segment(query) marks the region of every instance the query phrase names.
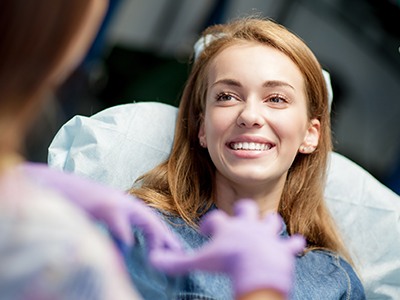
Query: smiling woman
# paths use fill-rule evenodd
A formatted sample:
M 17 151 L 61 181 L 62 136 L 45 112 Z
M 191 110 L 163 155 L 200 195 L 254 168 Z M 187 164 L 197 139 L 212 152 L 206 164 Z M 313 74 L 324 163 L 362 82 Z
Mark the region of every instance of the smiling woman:
M 231 212 L 231 205 L 236 199 L 249 197 L 257 201 L 262 211 L 277 211 L 289 168 L 292 164 L 297 152 L 310 153 L 317 149 L 320 125 L 317 118 L 308 121 L 306 97 L 304 90 L 304 80 L 298 68 L 288 57 L 276 49 L 253 42 L 249 42 L 236 46 L 230 46 L 217 55 L 210 65 L 209 70 L 207 98 L 205 112 L 199 131 L 200 146 L 207 148 L 211 158 L 216 167 L 216 193 L 221 196 L 215 199 L 218 207 Z
M 323 195 L 328 152 L 332 149 L 328 102 L 328 94 L 321 67 L 314 55 L 301 39 L 273 21 L 254 18 L 245 18 L 223 25 L 212 26 L 204 31 L 202 37 L 196 45 L 195 62 L 181 98 L 172 152 L 167 160 L 140 178 L 130 192 L 141 198 L 161 213 L 189 249 L 197 248 L 210 241 L 198 232 L 198 224 L 209 211 L 218 209 L 232 215 L 234 204 L 243 198 L 250 198 L 257 203 L 262 215 L 272 211 L 281 214 L 286 226 L 281 235 L 301 234 L 307 239 L 307 247 L 303 254 L 296 259 L 294 286 L 290 295 L 291 299 L 365 299 L 364 291 L 361 283 L 351 266 L 351 261 L 325 205 Z M 221 275 L 190 273 L 183 280 L 179 294 L 186 299 L 228 299 L 233 298 L 229 279 Z M 130 269 L 132 277 L 138 276 L 137 271 Z

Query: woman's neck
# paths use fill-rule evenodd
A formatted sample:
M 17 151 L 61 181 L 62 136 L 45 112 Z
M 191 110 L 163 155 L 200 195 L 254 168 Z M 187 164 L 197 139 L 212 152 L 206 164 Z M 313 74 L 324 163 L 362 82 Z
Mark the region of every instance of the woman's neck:
M 218 208 L 223 210 L 229 214 L 233 214 L 233 207 L 236 202 L 241 199 L 251 199 L 257 202 L 259 206 L 261 214 L 264 215 L 270 212 L 277 212 L 283 189 L 284 182 L 271 184 L 269 187 L 265 185 L 255 186 L 242 186 L 222 180 L 217 180 L 217 193 L 215 203 Z

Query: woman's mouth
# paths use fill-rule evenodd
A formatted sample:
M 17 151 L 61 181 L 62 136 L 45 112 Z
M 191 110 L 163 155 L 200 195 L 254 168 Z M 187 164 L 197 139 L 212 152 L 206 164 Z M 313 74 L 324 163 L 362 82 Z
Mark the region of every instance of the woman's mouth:
M 248 142 L 231 142 L 230 144 L 229 142 L 229 147 L 234 150 L 238 150 L 257 151 L 266 151 L 271 149 L 274 145 L 270 143 L 266 143 Z

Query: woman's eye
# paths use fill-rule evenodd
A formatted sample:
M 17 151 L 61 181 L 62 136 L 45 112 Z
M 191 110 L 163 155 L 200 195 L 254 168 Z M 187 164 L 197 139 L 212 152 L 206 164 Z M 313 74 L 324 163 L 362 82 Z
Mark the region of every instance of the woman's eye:
M 275 95 L 273 96 L 268 98 L 267 101 L 267 102 L 278 103 L 283 103 L 287 102 L 285 98 L 281 96 L 277 95 Z
M 233 96 L 233 95 L 225 93 L 222 93 L 217 95 L 217 101 L 227 101 L 234 100 L 237 98 Z

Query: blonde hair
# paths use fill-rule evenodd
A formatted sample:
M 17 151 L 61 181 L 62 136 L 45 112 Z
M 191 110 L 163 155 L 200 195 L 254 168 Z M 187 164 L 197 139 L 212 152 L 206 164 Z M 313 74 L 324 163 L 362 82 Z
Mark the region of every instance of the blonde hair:
M 230 46 L 245 41 L 259 43 L 275 48 L 289 57 L 297 66 L 304 77 L 309 119 L 315 118 L 320 121 L 320 139 L 318 147 L 312 154 L 298 154 L 289 170 L 278 210 L 285 221 L 289 234 L 299 233 L 305 236 L 308 242 L 308 249 L 320 248 L 335 251 L 349 259 L 325 204 L 323 196 L 328 154 L 332 148 L 327 88 L 322 73 L 321 67 L 315 56 L 302 40 L 282 26 L 272 21 L 258 18 L 245 18 L 223 25 L 217 25 L 207 28 L 203 33 L 203 37 L 211 35 L 216 36 L 199 54 L 194 64 L 181 98 L 176 127 L 174 144 L 169 159 L 140 178 L 140 187 L 130 189 L 131 193 L 136 195 L 157 209 L 178 215 L 194 227 L 198 220 L 212 205 L 215 198 L 215 168 L 206 150 L 200 147 L 198 139 L 200 116 L 204 113 L 207 88 L 207 72 L 211 61 L 220 52 Z

